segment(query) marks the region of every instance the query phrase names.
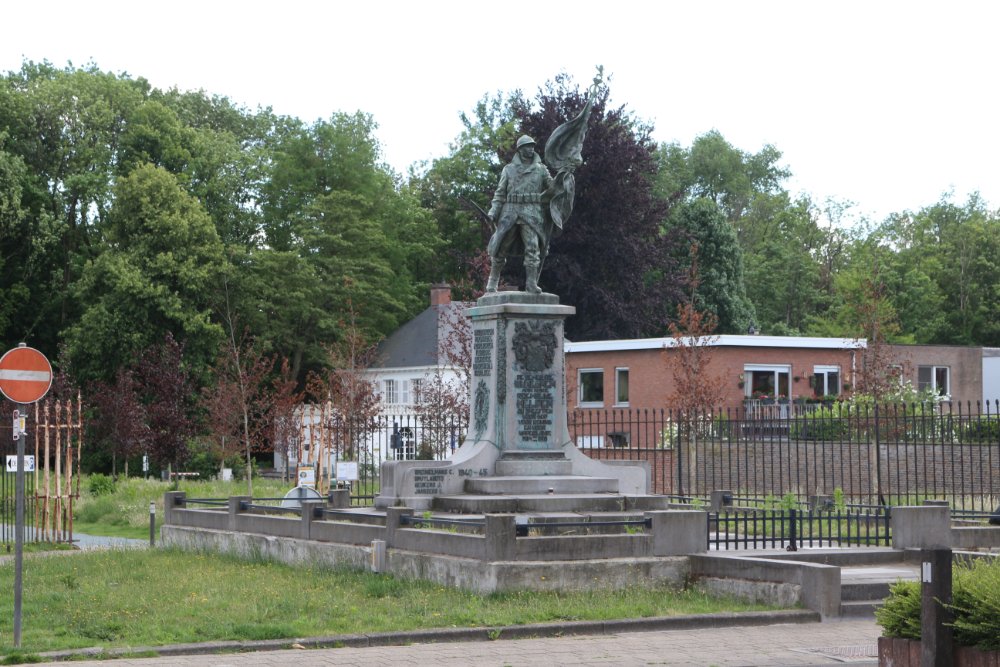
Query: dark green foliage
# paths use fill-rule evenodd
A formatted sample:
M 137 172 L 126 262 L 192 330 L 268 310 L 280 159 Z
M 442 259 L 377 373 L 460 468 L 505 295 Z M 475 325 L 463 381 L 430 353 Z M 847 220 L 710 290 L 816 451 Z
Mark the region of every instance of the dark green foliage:
M 103 474 L 98 473 L 89 476 L 88 483 L 88 488 L 91 495 L 96 496 L 108 495 L 114 493 L 116 484 L 114 478 Z
M 954 640 L 957 645 L 976 647 L 985 650 L 1000 650 L 1000 560 L 978 560 L 969 565 L 955 567 L 953 585 Z
M 848 439 L 850 432 L 850 422 L 839 406 L 835 407 L 822 406 L 807 414 L 796 417 L 792 420 L 790 428 L 790 436 L 794 439 L 830 441 L 838 441 Z M 854 415 L 855 421 L 858 415 Z
M 673 211 L 669 219 L 668 227 L 686 241 L 687 245 L 698 244 L 698 273 L 699 283 L 694 293 L 694 305 L 697 310 L 712 312 L 718 319 L 716 334 L 744 334 L 755 320 L 754 308 L 747 297 L 744 281 L 743 253 L 734 230 L 715 203 L 706 197 L 678 205 Z M 691 260 L 683 254 L 676 258 L 681 265 L 689 264 Z
M 889 596 L 881 607 L 877 608 L 875 613 L 877 622 L 883 629 L 883 636 L 919 640 L 921 632 L 921 620 L 920 616 L 921 602 L 921 590 L 919 582 L 911 581 L 899 581 L 891 586 Z
M 1000 650 L 1000 559 L 982 559 L 969 562 L 956 563 L 953 572 L 953 601 L 951 608 L 953 613 L 954 639 L 956 645 L 974 647 L 984 650 Z M 882 607 L 876 610 L 876 620 L 883 629 L 884 636 L 919 640 L 921 632 L 921 584 L 914 581 L 900 581 L 891 587 L 889 596 Z
M 1000 416 L 994 415 L 989 416 L 982 416 L 964 423 L 961 428 L 961 441 L 967 443 L 1000 443 Z

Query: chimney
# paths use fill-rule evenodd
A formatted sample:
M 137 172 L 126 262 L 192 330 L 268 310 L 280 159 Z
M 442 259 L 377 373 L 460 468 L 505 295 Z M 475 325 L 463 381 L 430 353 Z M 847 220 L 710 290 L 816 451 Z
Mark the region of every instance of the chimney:
M 431 306 L 443 305 L 447 305 L 451 303 L 451 287 L 447 284 L 438 284 L 430 286 L 430 302 Z

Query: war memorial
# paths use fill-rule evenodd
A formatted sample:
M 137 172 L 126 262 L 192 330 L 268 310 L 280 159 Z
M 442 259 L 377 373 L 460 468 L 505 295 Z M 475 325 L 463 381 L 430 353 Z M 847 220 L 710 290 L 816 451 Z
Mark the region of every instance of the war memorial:
M 572 216 L 575 170 L 581 163 L 593 93 L 582 111 L 550 135 L 542 159 L 531 136 L 518 138 L 515 155 L 503 171 L 487 216 L 495 229 L 488 248 L 492 265 L 485 293 L 469 311 L 473 345 L 469 429 L 449 461 L 397 460 L 380 464 L 380 490 L 373 507 L 351 507 L 348 489 L 332 490 L 327 498 L 300 499 L 285 507 L 258 505 L 249 497 L 233 497 L 221 503 L 188 499 L 183 492 L 166 493 L 161 543 L 194 550 L 205 549 L 260 556 L 285 562 L 354 567 L 484 592 L 525 589 L 566 590 L 666 583 L 680 586 L 697 579 L 710 589 L 790 606 L 801 605 L 823 619 L 850 613 L 846 598 L 850 589 L 840 567 L 875 562 L 882 568 L 908 572 L 906 550 L 937 547 L 956 539 L 945 507 L 895 508 L 892 519 L 893 549 L 763 555 L 709 552 L 708 513 L 650 492 L 650 469 L 645 461 L 595 461 L 577 449 L 569 436 L 563 330 L 566 318 L 576 312 L 537 284 L 551 239 Z M 524 290 L 501 290 L 500 277 L 508 256 L 524 257 Z

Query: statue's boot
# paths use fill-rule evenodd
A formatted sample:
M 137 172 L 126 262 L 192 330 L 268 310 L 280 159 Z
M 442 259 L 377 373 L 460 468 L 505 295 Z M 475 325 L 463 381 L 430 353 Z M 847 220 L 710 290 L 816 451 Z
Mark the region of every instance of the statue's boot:
M 525 291 L 534 294 L 538 294 L 542 292 L 541 288 L 537 285 L 540 268 L 539 263 L 525 263 L 526 275 L 526 280 Z
M 486 292 L 496 292 L 498 287 L 499 279 L 506 260 L 493 258 L 490 273 L 486 287 Z

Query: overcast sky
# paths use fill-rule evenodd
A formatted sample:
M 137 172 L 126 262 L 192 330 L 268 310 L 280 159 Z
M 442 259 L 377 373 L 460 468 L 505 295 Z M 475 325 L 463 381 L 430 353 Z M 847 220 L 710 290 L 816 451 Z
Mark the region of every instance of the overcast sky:
M 157 88 L 202 89 L 253 109 L 263 105 L 310 122 L 336 112 L 366 111 L 377 121 L 385 160 L 402 174 L 411 163 L 444 155 L 461 128 L 458 117 L 486 93 L 521 89 L 530 94 L 563 70 L 585 86 L 600 63 L 610 77 L 612 100 L 655 126 L 655 139 L 689 146 L 695 137 L 714 128 L 739 149 L 754 153 L 767 143 L 779 148 L 794 176 L 787 186 L 822 203 L 828 197 L 856 203 L 856 212 L 878 220 L 887 213 L 927 206 L 951 190 L 958 204 L 977 190 L 993 208 L 1000 207 L 999 49 L 1000 2 L 951 0 L 944 2 L 852 0 L 629 2 L 452 1 L 448 0 L 347 2 L 179 0 L 164 2 L 52 0 L 44 3 L 5 3 L 1 14 L 0 71 L 18 70 L 23 59 L 81 66 L 92 61 L 104 70 L 145 77 Z

